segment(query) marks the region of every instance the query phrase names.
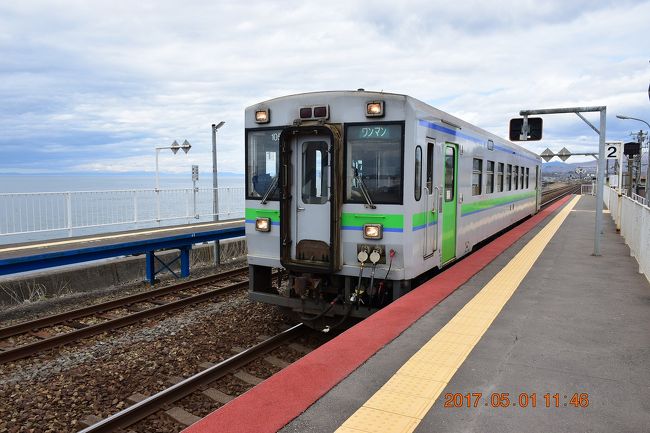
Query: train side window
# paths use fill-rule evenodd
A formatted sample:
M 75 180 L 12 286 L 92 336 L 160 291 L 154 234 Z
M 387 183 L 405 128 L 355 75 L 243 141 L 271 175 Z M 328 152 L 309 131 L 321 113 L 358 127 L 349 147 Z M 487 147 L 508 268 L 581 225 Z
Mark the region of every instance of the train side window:
M 496 186 L 496 191 L 499 192 L 503 191 L 504 173 L 504 163 L 498 163 L 497 181 Z
M 514 165 L 513 181 L 514 185 L 514 189 L 517 190 L 519 189 L 519 166 Z
M 481 159 L 474 158 L 473 161 L 472 189 L 472 195 L 480 195 L 482 192 L 482 165 L 483 160 Z
M 512 166 L 511 164 L 507 164 L 506 181 L 506 190 L 509 191 L 512 189 Z
M 454 186 L 455 182 L 455 149 L 449 146 L 445 149 L 445 201 L 450 202 L 454 200 L 455 194 Z
M 530 188 L 529 187 L 530 171 L 528 167 L 526 167 L 526 189 Z
M 494 192 L 494 168 L 495 164 L 494 161 L 489 161 L 488 159 L 487 163 L 486 182 L 486 194 L 490 194 Z
M 427 148 L 427 167 L 426 174 L 427 172 L 426 184 L 429 194 L 431 194 L 433 190 L 433 174 L 434 152 L 434 143 L 429 142 Z
M 327 143 L 324 141 L 310 141 L 303 143 L 302 162 L 302 197 L 303 203 L 310 204 L 324 204 L 329 200 L 327 179 L 328 155 Z
M 520 169 L 520 185 L 521 189 L 525 189 L 525 184 L 524 180 L 525 176 L 525 169 L 526 168 L 522 167 Z
M 415 150 L 415 165 L 414 169 L 415 177 L 415 185 L 414 196 L 416 201 L 420 200 L 422 192 L 422 148 L 418 145 Z

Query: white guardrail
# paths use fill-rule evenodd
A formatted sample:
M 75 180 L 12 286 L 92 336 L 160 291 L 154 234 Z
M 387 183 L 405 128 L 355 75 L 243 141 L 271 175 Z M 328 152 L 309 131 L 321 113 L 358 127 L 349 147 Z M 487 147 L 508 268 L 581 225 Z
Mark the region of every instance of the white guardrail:
M 639 264 L 639 272 L 644 274 L 650 281 L 650 208 L 644 197 L 632 193 L 632 197 L 628 197 L 624 194 L 619 196 L 616 188 L 605 188 L 604 203 L 610 210 L 612 217 L 630 249 L 631 256 L 635 258 Z
M 214 220 L 213 203 L 213 188 L 190 188 L 186 189 L 139 189 L 129 190 L 23 193 L 0 193 L 0 243 L 24 239 L 26 235 L 37 235 L 28 240 L 77 235 L 117 230 L 122 230 L 197 222 L 205 222 Z M 244 187 L 239 187 L 217 188 L 219 206 L 218 219 L 239 218 L 244 217 Z

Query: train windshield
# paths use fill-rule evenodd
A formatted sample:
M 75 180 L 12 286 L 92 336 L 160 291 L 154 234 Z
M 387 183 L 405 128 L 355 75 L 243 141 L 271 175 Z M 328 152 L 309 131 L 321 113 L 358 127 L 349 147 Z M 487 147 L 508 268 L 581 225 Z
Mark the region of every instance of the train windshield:
M 246 163 L 246 195 L 248 199 L 261 199 L 266 196 L 266 200 L 279 200 L 279 188 L 273 186 L 277 184 L 277 178 L 279 171 L 279 141 L 281 130 L 252 130 L 247 132 Z
M 402 204 L 402 182 L 403 128 L 402 124 L 364 124 L 362 125 L 348 125 L 346 129 L 346 202 L 353 203 L 365 203 L 369 201 L 363 197 L 366 192 L 374 204 Z

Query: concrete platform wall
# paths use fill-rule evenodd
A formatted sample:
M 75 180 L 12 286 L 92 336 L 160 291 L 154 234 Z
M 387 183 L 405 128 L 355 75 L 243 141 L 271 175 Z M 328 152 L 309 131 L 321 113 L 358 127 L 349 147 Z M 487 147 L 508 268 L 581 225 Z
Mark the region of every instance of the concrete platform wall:
M 650 207 L 626 196 L 619 196 L 616 190 L 612 188 L 606 188 L 604 196 L 604 204 L 608 207 L 617 227 L 630 249 L 630 253 L 637 261 L 639 265 L 639 273 L 643 273 L 650 282 Z
M 145 255 L 102 260 L 79 265 L 54 268 L 48 270 L 15 276 L 8 276 L 0 278 L 0 304 L 7 305 L 13 305 L 49 297 L 78 292 L 90 292 L 127 283 L 145 282 Z M 220 254 L 222 264 L 246 256 L 246 238 L 222 240 Z M 195 245 L 191 253 L 191 269 L 211 264 L 213 260 L 213 248 L 212 244 Z M 172 260 L 179 251 L 171 250 L 158 253 L 166 261 Z M 180 273 L 180 263 L 176 262 L 171 268 Z

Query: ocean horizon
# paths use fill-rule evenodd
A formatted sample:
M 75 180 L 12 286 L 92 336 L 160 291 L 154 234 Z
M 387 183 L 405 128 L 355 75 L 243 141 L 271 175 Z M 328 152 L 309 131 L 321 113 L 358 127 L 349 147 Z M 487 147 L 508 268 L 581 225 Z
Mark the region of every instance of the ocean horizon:
M 44 174 L 0 173 L 0 193 L 66 192 L 73 191 L 97 191 L 143 189 L 154 189 L 156 185 L 155 173 L 143 172 L 130 172 L 128 173 L 50 173 Z M 161 189 L 193 188 L 191 174 L 177 174 L 161 173 L 159 179 Z M 219 187 L 244 187 L 244 174 L 227 172 L 218 174 Z M 196 186 L 200 188 L 212 188 L 212 172 L 205 173 L 200 173 Z

